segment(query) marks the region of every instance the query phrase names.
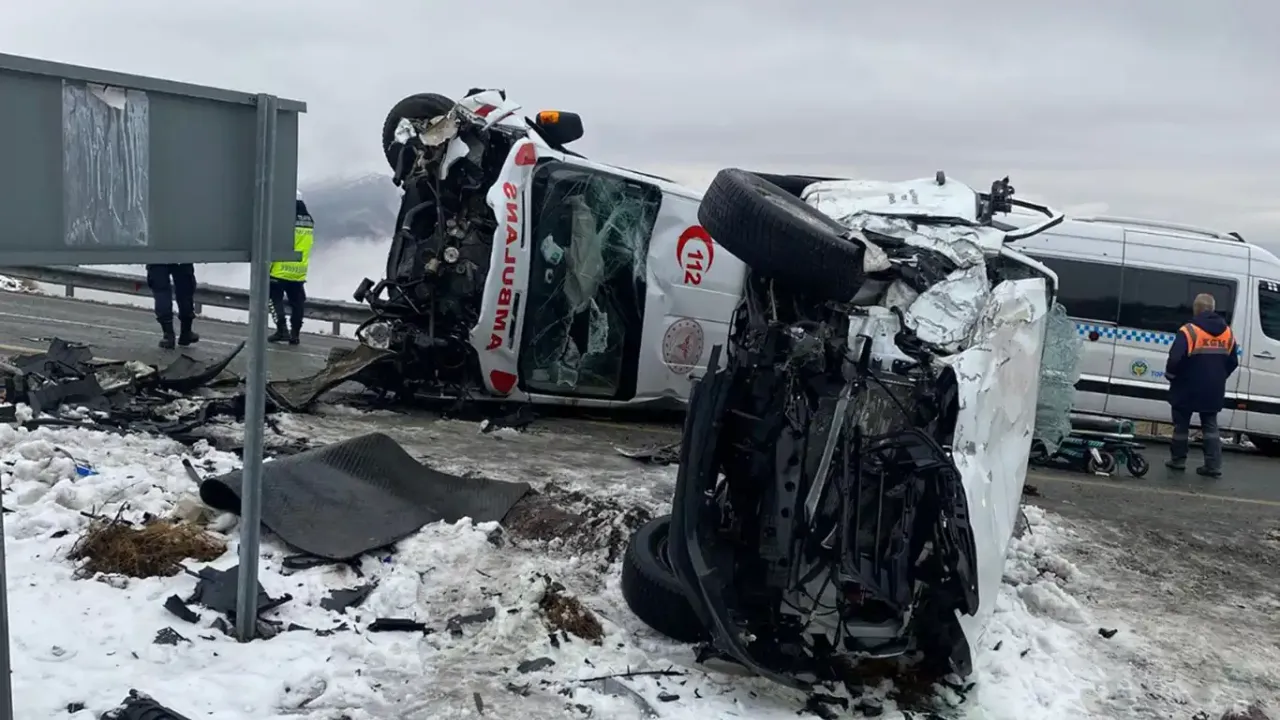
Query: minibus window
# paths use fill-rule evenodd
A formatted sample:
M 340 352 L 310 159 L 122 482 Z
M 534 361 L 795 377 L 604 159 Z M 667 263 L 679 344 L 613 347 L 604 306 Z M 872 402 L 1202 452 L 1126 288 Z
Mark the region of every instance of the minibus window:
M 1230 324 L 1235 301 L 1235 282 L 1224 279 L 1199 277 L 1180 273 L 1128 266 L 1124 268 L 1119 324 L 1126 327 L 1170 333 L 1175 333 L 1193 317 L 1192 303 L 1196 294 L 1209 293 L 1215 298 L 1217 311 Z
M 1262 331 L 1270 339 L 1280 341 L 1280 283 L 1273 281 L 1264 280 L 1259 282 L 1258 306 L 1259 310 L 1259 319 Z
M 1064 306 L 1069 317 L 1113 323 L 1117 322 L 1120 300 L 1119 296 L 1121 273 L 1119 266 L 1076 260 L 1069 260 L 1026 253 L 1057 273 L 1059 283 L 1057 300 Z

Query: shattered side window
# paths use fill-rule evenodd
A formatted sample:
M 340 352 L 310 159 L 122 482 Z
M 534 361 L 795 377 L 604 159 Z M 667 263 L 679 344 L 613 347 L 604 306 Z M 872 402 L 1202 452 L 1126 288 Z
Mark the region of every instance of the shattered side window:
M 634 394 L 645 294 L 645 260 L 662 193 L 653 186 L 594 169 L 554 161 L 537 169 L 533 181 L 530 239 L 533 246 L 520 364 L 521 373 L 530 392 L 621 399 Z

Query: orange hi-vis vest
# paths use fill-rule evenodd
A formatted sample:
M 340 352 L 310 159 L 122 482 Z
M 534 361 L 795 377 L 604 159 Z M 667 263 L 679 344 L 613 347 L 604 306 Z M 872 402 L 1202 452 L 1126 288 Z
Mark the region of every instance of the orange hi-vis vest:
M 1226 328 L 1221 334 L 1212 335 L 1198 326 L 1188 322 L 1179 329 L 1187 341 L 1187 355 L 1214 354 L 1229 354 L 1233 352 L 1234 340 L 1230 327 Z

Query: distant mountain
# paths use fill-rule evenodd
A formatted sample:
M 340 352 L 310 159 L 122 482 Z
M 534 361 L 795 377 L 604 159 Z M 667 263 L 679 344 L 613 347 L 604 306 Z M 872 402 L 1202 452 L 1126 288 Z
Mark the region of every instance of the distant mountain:
M 303 197 L 315 222 L 315 235 L 317 243 L 352 238 L 390 239 L 400 203 L 400 192 L 388 176 L 370 175 L 361 178 L 327 182 L 302 188 Z

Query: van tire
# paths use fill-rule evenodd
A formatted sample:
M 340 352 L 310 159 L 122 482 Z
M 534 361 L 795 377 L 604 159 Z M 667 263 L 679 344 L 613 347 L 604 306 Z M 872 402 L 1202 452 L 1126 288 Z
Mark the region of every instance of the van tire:
M 851 231 L 782 188 L 760 176 L 741 169 L 724 169 L 717 174 L 704 195 L 698 210 L 698 219 L 714 242 L 741 260 L 757 274 L 770 278 L 791 291 L 834 301 L 849 302 L 864 283 L 863 259 L 864 246 L 849 238 Z
M 667 541 L 670 525 L 670 515 L 653 519 L 639 528 L 632 536 L 622 561 L 621 587 L 623 598 L 634 615 L 654 630 L 678 642 L 692 643 L 707 639 L 708 635 L 698 615 L 686 596 L 683 587 L 674 572 L 666 554 Z
M 454 107 L 455 102 L 446 96 L 430 93 L 424 93 L 406 97 L 394 105 L 384 121 L 381 139 L 385 157 L 393 172 L 398 169 L 399 157 L 404 144 L 395 141 L 395 132 L 401 120 L 405 118 L 414 119 L 428 119 L 445 114 Z
M 1266 457 L 1280 457 L 1280 439 L 1265 437 L 1259 437 L 1249 436 L 1249 440 L 1253 443 L 1258 453 Z

